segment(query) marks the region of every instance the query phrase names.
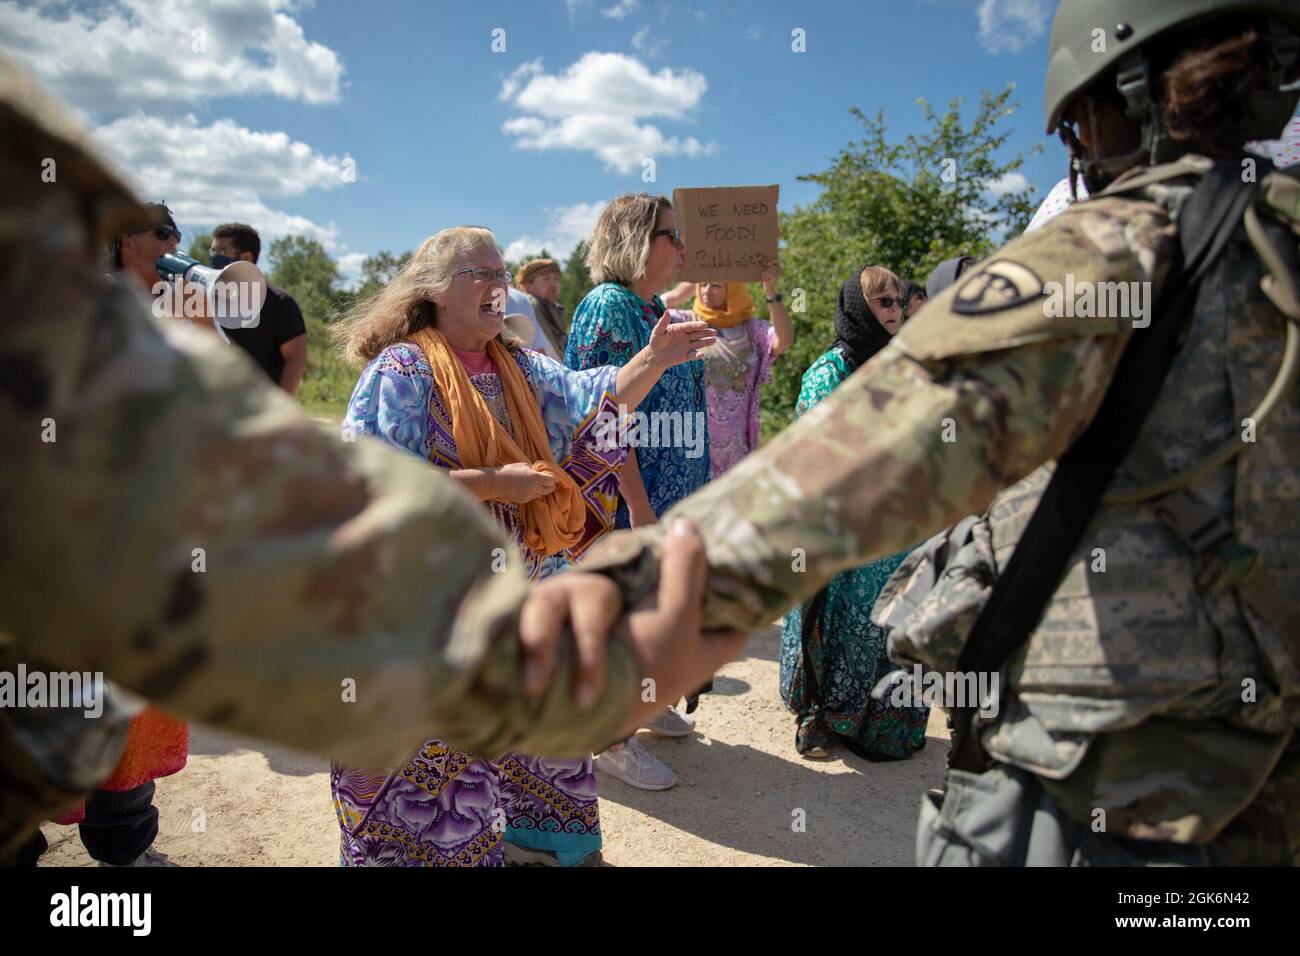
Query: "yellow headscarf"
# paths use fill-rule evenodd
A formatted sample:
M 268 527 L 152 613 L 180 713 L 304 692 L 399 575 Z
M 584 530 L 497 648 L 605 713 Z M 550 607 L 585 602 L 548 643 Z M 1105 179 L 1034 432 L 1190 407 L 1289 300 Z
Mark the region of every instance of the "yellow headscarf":
M 537 401 L 513 358 L 496 338 L 487 344 L 487 354 L 494 361 L 502 383 L 508 414 L 518 436 L 518 443 L 497 421 L 439 330 L 426 326 L 409 337 L 421 348 L 432 370 L 439 393 L 447 405 L 460 462 L 463 468 L 499 467 L 512 462 L 525 462 L 535 471 L 552 475 L 557 480 L 554 492 L 520 505 L 523 522 L 523 543 L 532 550 L 548 556 L 580 543 L 586 522 L 585 504 L 576 482 L 554 462 Z
M 725 287 L 726 303 L 723 309 L 712 309 L 704 305 L 701 294 L 701 287 L 709 283 L 697 283 L 694 310 L 697 317 L 716 328 L 732 328 L 752 318 L 754 314 L 754 305 L 746 284 L 741 282 L 726 282 Z

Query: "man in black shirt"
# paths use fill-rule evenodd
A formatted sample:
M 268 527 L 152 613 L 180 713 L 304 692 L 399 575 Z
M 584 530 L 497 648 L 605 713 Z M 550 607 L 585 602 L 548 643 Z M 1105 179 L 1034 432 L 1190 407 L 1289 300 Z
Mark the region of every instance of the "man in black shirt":
M 296 392 L 306 368 L 307 344 L 305 325 L 299 306 L 286 291 L 268 282 L 268 295 L 256 328 L 224 330 L 229 339 L 242 348 L 263 368 L 273 381 L 291 395 Z M 256 263 L 260 252 L 260 237 L 252 227 L 241 223 L 219 225 L 213 232 L 210 250 L 211 264 L 218 269 L 240 259 Z

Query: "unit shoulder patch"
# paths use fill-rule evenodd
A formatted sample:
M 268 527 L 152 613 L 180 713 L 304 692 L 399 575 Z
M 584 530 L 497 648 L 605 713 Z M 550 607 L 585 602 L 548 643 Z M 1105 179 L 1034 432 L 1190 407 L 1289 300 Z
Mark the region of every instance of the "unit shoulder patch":
M 1035 271 L 1024 264 L 1008 259 L 998 259 L 979 265 L 974 272 L 964 279 L 956 291 L 951 308 L 957 315 L 978 316 L 1001 312 L 1041 297 L 1044 293 L 1044 283 Z

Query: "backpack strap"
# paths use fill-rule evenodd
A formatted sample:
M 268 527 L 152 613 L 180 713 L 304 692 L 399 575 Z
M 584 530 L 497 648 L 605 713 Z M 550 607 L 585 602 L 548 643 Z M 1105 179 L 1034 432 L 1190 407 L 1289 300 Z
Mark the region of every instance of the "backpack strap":
M 1167 376 L 1192 313 L 1200 281 L 1235 232 L 1258 187 L 1256 182 L 1243 182 L 1238 161 L 1219 161 L 1207 170 L 1178 215 L 1179 252 L 1167 276 L 1150 327 L 1129 340 L 1104 400 L 1090 425 L 1059 460 L 1053 476 L 959 655 L 958 670 L 977 673 L 998 670 L 1037 626 L 1105 490 L 1134 441 Z M 952 768 L 982 773 L 991 761 L 974 729 L 975 706 L 953 709 Z

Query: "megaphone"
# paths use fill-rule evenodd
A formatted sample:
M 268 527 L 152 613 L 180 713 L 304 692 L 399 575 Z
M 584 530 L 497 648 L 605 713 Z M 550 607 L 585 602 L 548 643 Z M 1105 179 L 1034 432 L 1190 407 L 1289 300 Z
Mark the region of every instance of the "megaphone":
M 504 327 L 518 337 L 526 348 L 534 348 L 537 335 L 537 327 L 535 321 L 522 313 L 512 313 L 505 316 L 503 320 Z
M 161 278 L 172 283 L 183 282 L 201 287 L 207 301 L 207 314 L 218 326 L 228 329 L 245 329 L 257 327 L 260 321 L 260 313 L 268 295 L 266 276 L 253 262 L 239 260 L 221 269 L 209 267 L 186 255 L 174 252 L 161 255 L 156 262 L 156 270 Z
M 530 349 L 542 352 L 562 363 L 563 357 L 553 345 L 534 319 L 522 313 L 509 313 L 503 319 L 504 328 L 520 338 L 524 347 Z

